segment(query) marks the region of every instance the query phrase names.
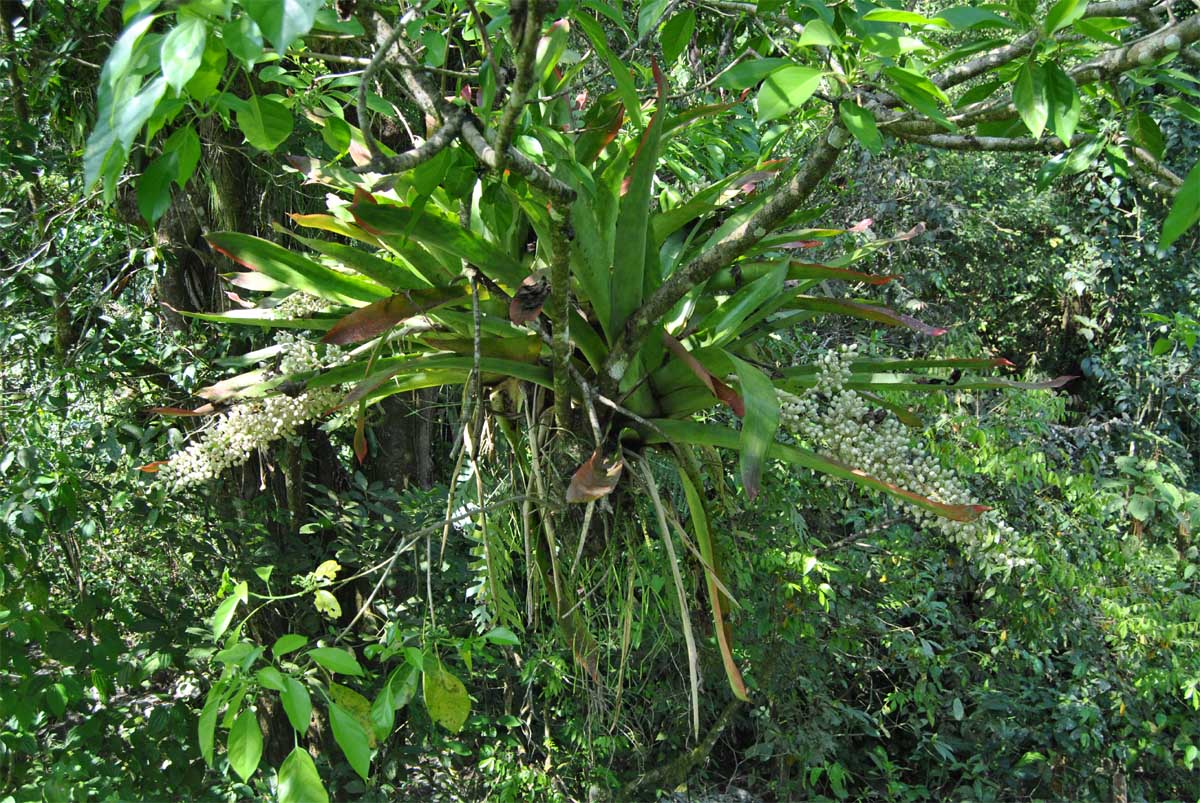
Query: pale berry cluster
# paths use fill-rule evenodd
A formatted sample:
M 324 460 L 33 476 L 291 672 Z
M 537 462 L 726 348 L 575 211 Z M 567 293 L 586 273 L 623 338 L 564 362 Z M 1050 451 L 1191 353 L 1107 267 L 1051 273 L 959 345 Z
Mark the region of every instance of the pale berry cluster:
M 818 451 L 884 481 L 942 503 L 958 505 L 972 503 L 968 489 L 937 459 L 911 440 L 902 423 L 893 416 L 875 416 L 862 396 L 845 386 L 851 376 L 851 365 L 857 354 L 856 345 L 849 345 L 825 353 L 818 359 L 815 385 L 798 395 L 779 390 L 781 425 Z M 905 504 L 920 522 L 936 529 L 956 541 L 968 552 L 978 554 L 1013 535 L 1012 529 L 994 513 L 988 513 L 974 522 L 962 522 L 945 518 L 912 504 Z
M 228 468 L 244 463 L 255 450 L 262 449 L 273 441 L 293 435 L 307 422 L 322 415 L 339 403 L 344 394 L 337 386 L 302 391 L 294 395 L 279 394 L 243 402 L 217 417 L 198 439 L 160 468 L 159 478 L 175 490 L 198 484 L 217 477 Z M 280 333 L 275 340 L 282 347 L 278 367 L 271 375 L 285 377 L 309 372 L 346 360 L 337 347 L 327 347 L 324 359 L 320 356 L 314 343 L 292 333 Z
M 299 319 L 328 310 L 331 306 L 329 302 L 317 296 L 299 291 L 295 291 L 281 300 L 271 310 L 273 318 L 280 319 Z

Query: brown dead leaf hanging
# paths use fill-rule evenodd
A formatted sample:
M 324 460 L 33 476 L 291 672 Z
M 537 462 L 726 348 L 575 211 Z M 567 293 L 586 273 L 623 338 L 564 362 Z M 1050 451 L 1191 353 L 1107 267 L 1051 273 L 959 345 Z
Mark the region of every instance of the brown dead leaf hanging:
M 546 270 L 538 270 L 526 277 L 516 292 L 510 305 L 509 314 L 512 323 L 519 326 L 538 317 L 550 293 L 550 285 Z
M 598 449 L 573 475 L 566 493 L 566 502 L 571 503 L 583 503 L 595 501 L 611 493 L 617 485 L 623 468 L 623 462 L 619 456 L 606 460 Z

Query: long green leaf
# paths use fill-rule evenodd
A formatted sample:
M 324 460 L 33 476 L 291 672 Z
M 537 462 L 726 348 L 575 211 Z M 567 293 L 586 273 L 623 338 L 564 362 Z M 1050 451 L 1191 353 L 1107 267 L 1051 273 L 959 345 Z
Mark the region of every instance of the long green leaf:
M 477 267 L 492 279 L 514 288 L 518 287 L 528 272 L 517 260 L 496 246 L 456 223 L 427 211 L 391 205 L 358 202 L 350 207 L 358 223 L 370 234 L 409 238 L 425 245 L 440 249 Z
M 1200 161 L 1189 172 L 1183 183 L 1176 192 L 1175 198 L 1170 211 L 1163 224 L 1159 247 L 1164 249 L 1169 246 L 1200 220 Z
M 724 616 L 721 603 L 722 595 L 712 574 L 717 568 L 715 553 L 708 517 L 699 491 L 686 467 L 681 464 L 679 474 L 702 558 L 705 564 L 705 577 L 717 640 L 728 681 L 735 696 L 744 701 L 749 701 L 749 695 L 741 674 L 733 657 L 730 628 Z M 681 456 L 685 460 L 695 461 L 685 445 L 678 448 L 686 453 Z
M 297 289 L 336 303 L 357 305 L 363 302 L 372 302 L 388 296 L 388 290 L 375 282 L 341 273 L 261 238 L 234 232 L 218 232 L 207 235 L 208 241 L 215 249 L 244 266 Z
M 328 795 L 321 781 L 319 774 L 311 757 L 303 746 L 296 746 L 280 766 L 279 772 L 278 803 L 329 803 Z
M 769 377 L 756 367 L 730 354 L 731 360 L 736 368 L 746 413 L 742 420 L 739 451 L 741 476 L 748 498 L 753 501 L 759 492 L 763 461 L 769 447 L 774 443 L 780 420 L 780 409 L 776 390 Z
M 743 322 L 763 303 L 780 295 L 783 289 L 783 284 L 788 272 L 788 264 L 779 263 L 766 275 L 749 283 L 740 289 L 723 304 L 707 316 L 697 327 L 697 334 L 703 336 L 704 346 L 717 346 L 726 344 L 732 340 L 740 333 Z
M 659 82 L 659 98 L 658 107 L 643 135 L 630 172 L 627 191 L 621 201 L 617 222 L 611 282 L 611 316 L 610 333 L 619 332 L 630 315 L 641 305 L 646 278 L 645 274 L 648 243 L 651 191 L 658 162 L 665 107 L 665 86 L 655 65 L 655 69 Z
M 397 264 L 355 247 L 327 240 L 305 237 L 280 226 L 276 226 L 276 230 L 287 234 L 315 251 L 372 280 L 387 288 L 394 290 L 407 290 L 432 287 L 434 283 L 409 263 Z
M 358 720 L 346 710 L 335 703 L 331 703 L 329 707 L 331 724 L 334 738 L 353 769 L 364 781 L 369 778 L 370 768 L 370 750 L 367 733 Z

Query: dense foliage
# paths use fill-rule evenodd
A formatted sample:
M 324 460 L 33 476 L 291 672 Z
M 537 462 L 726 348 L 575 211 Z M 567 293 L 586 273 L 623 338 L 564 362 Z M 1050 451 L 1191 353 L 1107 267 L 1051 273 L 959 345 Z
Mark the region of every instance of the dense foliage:
M 124 3 L 3 2 L 3 313 L 0 317 L 0 774 L 6 799 L 643 799 L 738 786 L 763 799 L 1192 799 L 1200 795 L 1200 421 L 1197 220 L 1200 216 L 1200 14 L 1179 4 L 1134 0 L 892 5 L 795 2 L 332 2 L 317 0 L 130 0 Z

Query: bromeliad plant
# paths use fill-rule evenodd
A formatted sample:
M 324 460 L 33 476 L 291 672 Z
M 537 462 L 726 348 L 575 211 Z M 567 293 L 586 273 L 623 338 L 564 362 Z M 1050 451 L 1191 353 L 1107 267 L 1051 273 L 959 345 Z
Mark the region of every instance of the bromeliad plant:
M 475 394 L 470 423 L 488 407 L 500 417 L 518 415 L 539 426 L 542 413 L 554 415 L 555 445 L 586 460 L 561 488 L 531 469 L 527 496 L 538 499 L 535 564 L 580 663 L 597 679 L 596 643 L 561 595 L 572 584 L 554 528 L 562 501 L 593 504 L 619 487 L 625 465 L 633 459 L 670 543 L 667 520 L 641 455 L 656 448 L 676 462 L 700 555 L 724 664 L 735 695 L 748 699 L 724 622 L 723 595 L 694 446 L 721 446 L 739 452 L 741 481 L 749 500 L 758 495 L 764 460 L 779 459 L 892 495 L 922 514 L 956 523 L 946 530 L 976 553 L 999 541 L 1003 523 L 985 524 L 968 491 L 915 446 L 904 427 L 918 425 L 890 392 L 1016 386 L 1012 381 L 960 376 L 1011 364 L 1002 359 L 858 360 L 853 350 L 830 351 L 816 365 L 775 366 L 763 344 L 777 334 L 827 315 L 850 316 L 935 337 L 946 331 L 832 288 L 882 285 L 894 279 L 851 268 L 885 246 L 920 235 L 920 226 L 894 239 L 860 240 L 869 220 L 851 229 L 812 228 L 802 203 L 851 138 L 837 123 L 819 136 L 815 154 L 794 171 L 782 159 L 742 170 L 669 202 L 656 196 L 665 145 L 693 120 L 727 110 L 719 105 L 670 117 L 663 74 L 655 67 L 657 99 L 651 111 L 631 105 L 632 133 L 620 134 L 625 112 L 619 96 L 601 98 L 576 130 L 564 133 L 550 125 L 571 111 L 562 98 L 531 107 L 537 139 L 522 140 L 543 162 L 537 165 L 513 149 L 509 175 L 479 177 L 467 148 L 453 146 L 441 132 L 473 125 L 462 107 L 434 104 L 444 127 L 410 155 L 388 156 L 364 132 L 352 131 L 365 152 L 356 169 L 295 159 L 307 180 L 331 188 L 327 214 L 293 215 L 294 227 L 277 227 L 303 251 L 237 232 L 211 233 L 211 246 L 248 270 L 228 277 L 239 292 L 263 294 L 252 301 L 230 293 L 243 308 L 199 319 L 313 333 L 314 341 L 283 333 L 273 346 L 246 356 L 255 368 L 202 391 L 209 404 L 194 412 L 221 414 L 209 433 L 157 469 L 176 488 L 202 481 L 308 420 L 338 409 L 356 414 L 361 458 L 364 409 L 389 395 L 434 386 L 464 384 Z M 527 466 L 540 460 L 536 435 L 501 426 Z M 820 263 L 795 259 L 797 249 L 844 247 L 843 256 Z M 532 70 L 548 95 L 558 88 L 553 58 Z M 554 25 L 537 52 L 553 53 L 566 25 Z M 952 368 L 952 380 L 921 378 L 923 370 Z M 433 91 L 413 72 L 411 88 L 433 101 Z M 499 169 L 497 151 L 484 147 L 484 163 Z

